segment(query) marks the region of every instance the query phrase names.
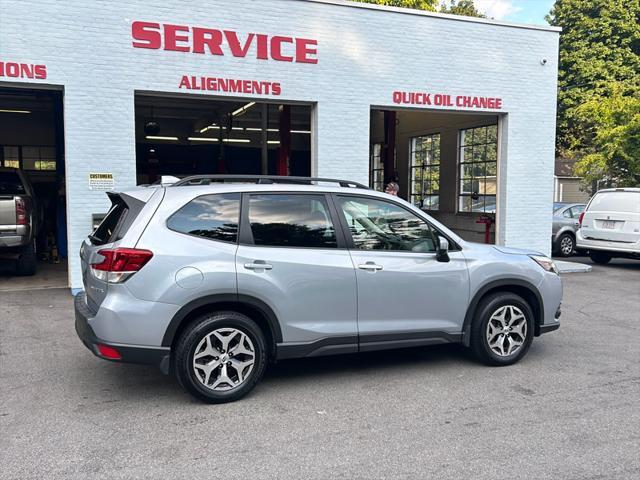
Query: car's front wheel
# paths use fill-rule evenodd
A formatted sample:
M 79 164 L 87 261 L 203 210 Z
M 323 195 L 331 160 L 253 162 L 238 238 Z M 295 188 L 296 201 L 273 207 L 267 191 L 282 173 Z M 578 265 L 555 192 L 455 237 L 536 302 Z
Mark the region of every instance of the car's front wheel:
M 486 364 L 498 366 L 510 365 L 515 363 L 525 356 L 532 342 L 534 334 L 534 324 L 532 310 L 526 301 L 520 296 L 510 292 L 498 292 L 483 299 L 478 306 L 471 331 L 471 346 L 477 358 Z
M 207 314 L 197 319 L 182 333 L 175 350 L 175 373 L 179 382 L 184 389 L 197 398 L 208 403 L 222 403 L 238 400 L 250 392 L 262 377 L 267 362 L 264 336 L 258 326 L 249 317 L 236 312 L 229 311 Z

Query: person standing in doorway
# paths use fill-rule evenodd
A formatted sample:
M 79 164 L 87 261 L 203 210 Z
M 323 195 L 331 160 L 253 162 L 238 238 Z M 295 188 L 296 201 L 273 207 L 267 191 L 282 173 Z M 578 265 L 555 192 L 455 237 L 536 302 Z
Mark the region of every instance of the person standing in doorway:
M 385 189 L 385 193 L 386 193 L 393 196 L 398 196 L 399 188 L 398 182 L 392 181 L 386 185 Z

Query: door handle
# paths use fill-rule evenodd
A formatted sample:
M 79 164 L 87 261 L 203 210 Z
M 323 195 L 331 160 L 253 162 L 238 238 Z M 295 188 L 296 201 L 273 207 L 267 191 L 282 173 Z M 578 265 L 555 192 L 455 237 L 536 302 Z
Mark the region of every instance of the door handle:
M 373 271 L 378 271 L 383 269 L 382 265 L 375 264 L 374 262 L 367 262 L 364 264 L 359 264 L 358 267 L 359 269 Z
M 246 263 L 244 264 L 244 268 L 250 270 L 272 270 L 273 266 L 272 265 L 260 260 L 257 260 L 251 263 Z

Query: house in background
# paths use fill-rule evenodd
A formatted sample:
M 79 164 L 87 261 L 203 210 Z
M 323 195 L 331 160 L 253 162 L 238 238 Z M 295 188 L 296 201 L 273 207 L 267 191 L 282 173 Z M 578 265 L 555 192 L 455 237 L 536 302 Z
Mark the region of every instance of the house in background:
M 555 164 L 554 187 L 554 202 L 575 203 L 587 203 L 591 196 L 589 192 L 584 190 L 581 177 L 575 176 L 574 171 L 575 160 L 569 160 L 561 158 L 556 158 Z

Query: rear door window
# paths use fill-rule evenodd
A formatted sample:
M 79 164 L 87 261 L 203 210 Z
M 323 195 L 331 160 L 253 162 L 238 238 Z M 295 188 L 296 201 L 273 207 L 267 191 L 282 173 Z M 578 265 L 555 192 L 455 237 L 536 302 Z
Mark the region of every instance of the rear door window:
M 240 193 L 230 193 L 228 194 L 218 194 L 201 196 L 194 199 L 174 213 L 167 221 L 167 228 L 182 233 L 206 238 L 214 240 L 235 243 L 237 240 L 240 209 Z
M 18 195 L 25 194 L 26 192 L 25 188 L 21 181 L 19 175 L 15 172 L 11 171 L 5 172 L 0 172 L 0 195 Z
M 254 245 L 262 246 L 324 248 L 337 248 L 336 234 L 327 203 L 324 195 L 276 194 L 254 194 L 249 197 L 248 217 Z
M 604 192 L 596 194 L 593 198 L 589 206 L 589 211 L 606 211 L 615 212 L 636 213 L 640 213 L 640 192 L 622 191 L 617 192 Z
M 574 218 L 578 218 L 583 211 L 585 207 L 584 205 L 578 205 L 580 206 L 575 206 L 571 208 L 572 216 Z

